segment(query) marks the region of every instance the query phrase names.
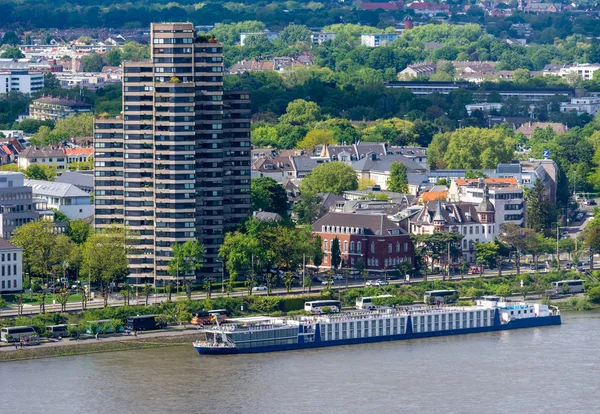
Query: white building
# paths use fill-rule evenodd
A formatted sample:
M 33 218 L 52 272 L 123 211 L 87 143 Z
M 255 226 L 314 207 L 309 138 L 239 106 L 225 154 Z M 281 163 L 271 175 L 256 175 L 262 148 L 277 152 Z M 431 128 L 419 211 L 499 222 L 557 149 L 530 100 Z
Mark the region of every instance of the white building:
M 22 290 L 23 275 L 22 256 L 22 249 L 13 245 L 4 239 L 0 238 L 0 293 L 18 292 Z
M 525 204 L 523 190 L 517 183 L 516 178 L 489 178 L 485 179 L 460 179 L 452 182 L 448 191 L 448 200 L 452 202 L 479 203 L 483 202 L 487 195 L 495 210 L 495 223 L 499 226 L 508 223 L 519 225 L 523 224 L 524 220 Z
M 365 34 L 361 35 L 361 45 L 369 47 L 377 47 L 386 45 L 399 38 L 398 34 L 389 34 L 385 33 L 383 34 Z
M 248 37 L 251 36 L 264 36 L 268 41 L 272 42 L 276 40 L 279 36 L 280 35 L 280 31 L 270 31 L 266 30 L 262 32 L 255 32 L 241 33 L 240 36 L 240 46 L 245 46 L 245 42 Z
M 43 73 L 35 72 L 31 72 L 27 70 L 16 70 L 5 70 L 0 72 L 0 93 L 8 93 L 14 91 L 29 94 L 39 91 L 44 88 L 44 80 Z
M 574 74 L 579 75 L 582 79 L 587 80 L 592 80 L 594 72 L 600 69 L 600 64 L 596 63 L 585 63 L 583 64 L 575 63 L 571 65 L 546 65 L 543 72 L 544 75 L 556 75 L 561 77 L 565 77 L 569 75 Z
M 589 96 L 591 97 L 576 98 L 572 98 L 570 103 L 560 103 L 560 111 L 564 113 L 572 111 L 576 111 L 578 115 L 579 114 L 587 113 L 591 115 L 596 115 L 600 109 L 600 97 L 596 96 Z
M 481 112 L 488 113 L 494 111 L 499 111 L 502 109 L 503 105 L 502 103 L 478 103 L 474 104 L 469 104 L 465 106 L 467 111 L 468 115 L 471 116 L 472 112 L 476 110 L 483 111 Z
M 37 180 L 32 180 L 26 179 L 25 185 L 31 187 L 34 197 L 45 201 L 48 207 L 62 212 L 71 219 L 80 219 L 88 217 L 94 214 L 94 207 L 91 203 L 89 194 L 72 184 Z
M 318 32 L 320 33 L 315 33 L 311 35 L 311 40 L 314 46 L 315 45 L 320 45 L 328 41 L 334 41 L 336 37 L 336 33 L 332 33 Z
M 449 203 L 440 199 L 426 203 L 418 213 L 409 219 L 409 233 L 414 234 L 433 234 L 437 232 L 450 232 L 462 234 L 462 255 L 467 263 L 475 262 L 475 244 L 494 241 L 500 227 L 495 222 L 495 209 L 487 196 L 480 203 Z
M 67 166 L 67 157 L 64 150 L 60 149 L 54 149 L 47 147 L 43 147 L 41 148 L 32 146 L 19 153 L 18 166 L 23 169 L 27 169 L 30 165 L 37 164 L 52 166 L 56 168 L 59 173 L 66 170 Z

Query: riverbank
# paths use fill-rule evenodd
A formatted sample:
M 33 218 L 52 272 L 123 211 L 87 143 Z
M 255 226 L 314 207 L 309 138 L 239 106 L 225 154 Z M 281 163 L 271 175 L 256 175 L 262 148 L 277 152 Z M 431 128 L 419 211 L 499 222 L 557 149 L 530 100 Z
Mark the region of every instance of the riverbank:
M 75 340 L 55 342 L 17 349 L 4 347 L 0 351 L 0 362 L 16 361 L 23 360 L 69 356 L 139 349 L 144 349 L 180 345 L 189 345 L 198 338 L 198 334 L 188 330 L 186 331 L 164 333 L 159 335 L 149 334 L 132 337 L 128 336 L 106 337 L 99 340 L 91 339 L 80 341 Z

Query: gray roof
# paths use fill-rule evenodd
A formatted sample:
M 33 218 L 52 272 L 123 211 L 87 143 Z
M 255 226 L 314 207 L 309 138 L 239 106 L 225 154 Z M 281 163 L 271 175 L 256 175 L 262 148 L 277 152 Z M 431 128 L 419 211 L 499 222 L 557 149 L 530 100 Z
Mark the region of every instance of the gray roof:
M 24 185 L 31 187 L 34 195 L 44 195 L 56 197 L 89 197 L 89 194 L 72 184 L 37 180 L 24 179 Z
M 293 165 L 294 169 L 298 172 L 309 172 L 318 166 L 317 161 L 307 156 L 293 156 L 291 158 Z
M 313 225 L 313 230 L 318 232 L 322 231 L 322 226 L 336 226 L 347 227 L 364 228 L 366 233 L 366 234 L 377 235 L 388 235 L 388 230 L 402 230 L 399 226 L 390 220 L 383 214 L 347 213 L 330 212 L 318 220 Z
M 64 171 L 54 182 L 59 183 L 71 184 L 76 186 L 80 188 L 94 188 L 94 175 L 90 174 L 72 171 Z
M 476 223 L 480 222 L 476 207 L 474 203 L 467 203 L 463 202 L 457 203 L 439 203 L 439 199 L 438 201 L 432 201 L 425 204 L 420 212 L 416 215 L 412 221 L 418 224 L 433 224 L 435 217 L 438 213 L 438 203 L 441 204 L 441 209 L 439 212 L 443 219 L 447 225 L 454 225 Z
M 366 157 L 357 161 L 351 163 L 354 170 L 364 172 L 368 171 L 383 172 L 389 172 L 391 163 L 396 162 L 400 162 L 406 166 L 407 173 L 423 172 L 427 169 L 408 158 L 402 155 L 385 155 L 373 161 L 370 157 Z
M 37 147 L 31 146 L 19 153 L 19 158 L 57 157 L 66 157 L 66 153 L 65 153 L 64 149 L 55 149 L 48 147 Z
M 253 213 L 253 217 L 260 221 L 269 222 L 278 222 L 282 220 L 283 218 L 279 214 L 271 212 L 258 211 Z
M 507 174 L 505 173 L 519 174 L 522 172 L 522 168 L 520 163 L 512 163 L 508 164 L 498 164 L 497 168 L 496 169 L 496 173 L 502 173 Z

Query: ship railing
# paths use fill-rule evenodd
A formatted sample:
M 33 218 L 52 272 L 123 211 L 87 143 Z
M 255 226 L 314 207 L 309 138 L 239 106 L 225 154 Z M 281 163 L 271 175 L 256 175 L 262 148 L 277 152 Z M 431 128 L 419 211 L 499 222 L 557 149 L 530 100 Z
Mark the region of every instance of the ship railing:
M 220 343 L 207 341 L 197 341 L 193 343 L 194 346 L 208 348 L 234 348 L 235 344 L 234 343 L 226 342 L 225 343 L 221 342 Z

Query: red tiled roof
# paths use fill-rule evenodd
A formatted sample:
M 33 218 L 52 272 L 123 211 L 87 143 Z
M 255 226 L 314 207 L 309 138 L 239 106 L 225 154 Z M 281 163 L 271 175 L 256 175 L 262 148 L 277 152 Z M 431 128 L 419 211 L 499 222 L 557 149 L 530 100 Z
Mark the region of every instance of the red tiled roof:
M 93 148 L 66 148 L 66 154 L 67 156 L 74 155 L 91 155 L 95 152 Z

